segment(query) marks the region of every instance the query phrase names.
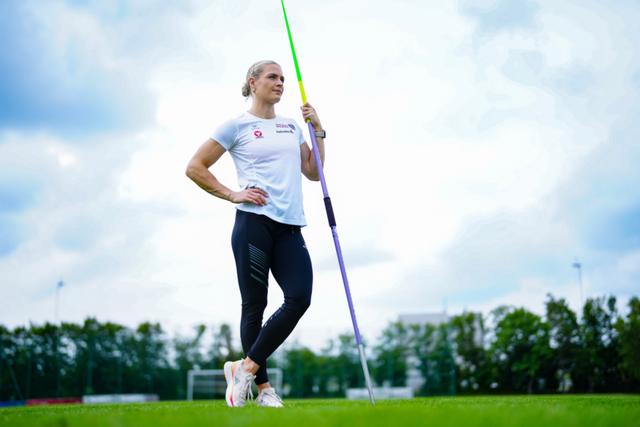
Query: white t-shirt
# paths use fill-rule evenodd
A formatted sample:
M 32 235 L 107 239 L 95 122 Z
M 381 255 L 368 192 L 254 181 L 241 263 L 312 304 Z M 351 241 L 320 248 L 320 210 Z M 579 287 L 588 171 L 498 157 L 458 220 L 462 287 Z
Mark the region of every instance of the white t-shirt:
M 279 116 L 273 119 L 263 119 L 246 112 L 238 117 L 224 123 L 210 136 L 225 148 L 233 158 L 237 172 L 239 185 L 244 189 L 251 187 L 257 187 L 266 191 L 269 196 L 265 207 L 249 203 L 238 204 L 237 209 L 267 216 L 277 222 L 294 225 L 305 226 L 306 222 L 303 209 L 302 180 L 300 145 L 304 143 L 304 137 L 301 129 L 294 120 Z

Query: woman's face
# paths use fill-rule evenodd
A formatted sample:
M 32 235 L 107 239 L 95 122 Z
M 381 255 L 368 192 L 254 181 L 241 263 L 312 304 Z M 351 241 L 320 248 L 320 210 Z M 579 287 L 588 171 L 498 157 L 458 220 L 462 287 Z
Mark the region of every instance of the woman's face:
M 252 86 L 255 90 L 253 94 L 255 98 L 274 104 L 280 101 L 284 88 L 284 76 L 282 75 L 282 71 L 279 65 L 269 64 L 264 69 L 257 79 L 255 78 L 249 79 L 254 81 Z

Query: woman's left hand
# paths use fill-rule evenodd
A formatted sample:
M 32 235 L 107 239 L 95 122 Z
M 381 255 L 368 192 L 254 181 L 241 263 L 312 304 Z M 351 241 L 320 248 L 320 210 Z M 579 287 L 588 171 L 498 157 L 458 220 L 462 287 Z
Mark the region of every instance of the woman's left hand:
M 303 117 L 305 121 L 310 120 L 315 130 L 322 130 L 322 126 L 319 118 L 314 108 L 307 102 L 301 108 Z

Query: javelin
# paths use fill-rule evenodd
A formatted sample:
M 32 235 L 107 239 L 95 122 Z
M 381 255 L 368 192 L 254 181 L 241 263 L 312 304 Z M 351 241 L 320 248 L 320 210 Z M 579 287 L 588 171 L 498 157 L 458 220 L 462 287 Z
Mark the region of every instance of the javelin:
M 360 358 L 365 380 L 369 395 L 370 403 L 375 404 L 372 386 L 360 332 L 358 326 L 348 281 L 340 244 L 336 228 L 336 223 L 332 205 L 328 192 L 314 130 L 310 119 L 306 119 L 307 123 L 312 145 L 315 160 L 319 175 L 324 197 L 324 201 L 329 224 L 331 228 L 332 234 L 340 268 L 354 332 L 356 343 L 358 347 Z M 306 94 L 304 88 L 295 50 L 293 41 L 284 3 L 284 0 L 281 0 L 282 8 L 290 44 L 297 77 L 303 104 L 307 102 Z

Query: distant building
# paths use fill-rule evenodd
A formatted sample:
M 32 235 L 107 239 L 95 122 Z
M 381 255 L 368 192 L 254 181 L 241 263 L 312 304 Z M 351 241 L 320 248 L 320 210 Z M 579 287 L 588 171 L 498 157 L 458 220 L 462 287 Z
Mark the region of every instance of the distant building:
M 422 326 L 427 325 L 431 325 L 436 326 L 442 323 L 448 322 L 449 318 L 446 312 L 437 312 L 433 313 L 423 313 L 403 314 L 399 316 L 399 322 L 406 326 L 411 325 L 418 325 Z M 422 387 L 425 382 L 425 380 L 418 368 L 419 364 L 419 359 L 414 355 L 410 355 L 407 359 L 407 387 L 409 387 L 416 392 Z
M 398 321 L 406 326 L 413 325 L 418 325 L 422 326 L 429 325 L 436 327 L 441 324 L 449 322 L 450 318 L 445 311 L 441 312 L 404 314 L 400 315 Z M 411 355 L 407 357 L 407 387 L 413 388 L 414 392 L 418 392 L 425 383 L 425 379 L 419 369 L 419 365 L 420 361 L 416 355 Z M 473 323 L 474 333 L 473 340 L 478 347 L 484 346 L 485 337 L 483 332 L 482 319 L 476 316 Z M 463 360 L 456 356 L 455 360 L 457 365 L 464 364 Z M 455 331 L 451 331 L 450 339 L 455 341 Z M 455 344 L 451 343 L 454 345 L 454 353 L 455 351 Z
M 434 312 L 436 313 L 402 314 L 399 317 L 399 322 L 405 325 L 417 324 L 422 326 L 427 324 L 435 326 L 439 325 L 439 324 L 448 322 L 449 318 L 446 312 Z

